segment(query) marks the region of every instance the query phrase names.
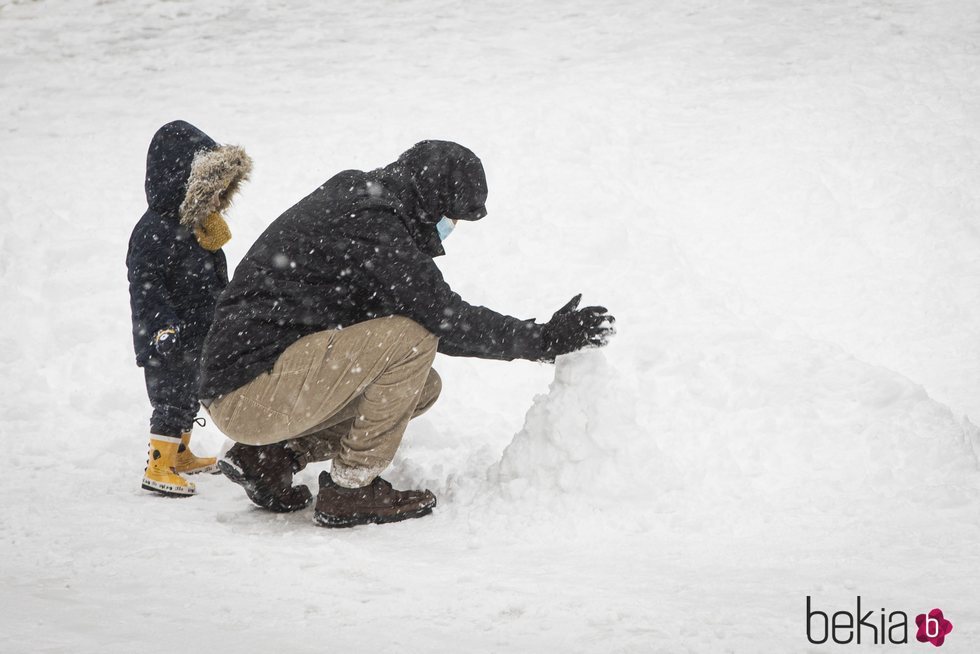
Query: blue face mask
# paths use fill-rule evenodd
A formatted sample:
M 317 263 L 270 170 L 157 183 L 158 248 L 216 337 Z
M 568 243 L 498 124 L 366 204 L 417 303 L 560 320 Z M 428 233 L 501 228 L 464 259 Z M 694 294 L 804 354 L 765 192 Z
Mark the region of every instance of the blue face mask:
M 436 225 L 437 232 L 441 241 L 445 241 L 455 228 L 455 222 L 443 216 Z

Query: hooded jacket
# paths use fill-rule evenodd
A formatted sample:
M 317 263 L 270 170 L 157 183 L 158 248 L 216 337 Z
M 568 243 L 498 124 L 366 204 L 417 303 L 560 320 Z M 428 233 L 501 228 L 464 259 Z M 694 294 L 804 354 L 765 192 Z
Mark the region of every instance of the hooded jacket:
M 178 346 L 186 352 L 200 351 L 212 319 L 217 299 L 228 282 L 226 259 L 221 249 L 212 252 L 200 247 L 193 231 L 213 213 L 219 213 L 227 207 L 239 184 L 248 177 L 252 162 L 240 147 L 218 144 L 199 129 L 183 121 L 175 121 L 162 126 L 152 138 L 147 156 L 145 186 L 148 207 L 130 236 L 127 258 L 135 353 L 138 365 L 145 366 L 154 355 L 152 339 L 159 330 L 169 327 L 179 328 Z
M 234 390 L 272 368 L 279 355 L 295 341 L 314 332 L 341 328 L 372 319 L 396 314 L 411 318 L 439 337 L 439 351 L 445 354 L 507 360 L 544 358 L 540 325 L 466 303 L 446 282 L 432 258 L 445 254 L 435 226 L 442 216 L 473 221 L 486 216 L 487 185 L 482 163 L 471 151 L 453 142 L 425 141 L 414 146 L 392 164 L 371 172 L 350 170 L 339 173 L 277 218 L 250 248 L 220 300 L 202 358 L 201 398 L 214 398 Z

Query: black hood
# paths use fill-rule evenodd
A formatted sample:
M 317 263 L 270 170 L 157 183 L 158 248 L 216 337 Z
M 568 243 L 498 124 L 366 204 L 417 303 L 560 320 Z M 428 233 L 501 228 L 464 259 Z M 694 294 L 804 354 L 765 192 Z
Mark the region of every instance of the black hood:
M 178 218 L 180 206 L 185 196 L 194 155 L 201 150 L 211 150 L 217 147 L 216 142 L 200 130 L 187 122 L 178 120 L 165 125 L 156 132 L 151 141 L 147 156 L 145 190 L 148 204 L 151 209 L 163 215 Z
M 487 182 L 482 162 L 472 151 L 454 142 L 428 140 L 416 144 L 395 161 L 379 171 L 383 183 L 397 194 L 400 204 L 400 213 L 405 224 L 422 250 L 433 256 L 444 254 L 435 226 L 442 216 L 459 220 L 476 221 L 486 216 Z

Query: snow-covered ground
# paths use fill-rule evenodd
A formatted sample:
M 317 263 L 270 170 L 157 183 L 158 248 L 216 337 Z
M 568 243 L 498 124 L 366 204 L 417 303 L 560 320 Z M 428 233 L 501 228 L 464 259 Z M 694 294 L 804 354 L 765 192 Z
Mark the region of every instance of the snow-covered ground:
M 826 612 L 854 609 L 856 595 L 873 608 L 916 614 L 940 607 L 955 626 L 942 651 L 975 652 L 980 639 L 980 430 L 980 282 L 980 5 L 970 0 L 866 2 L 494 2 L 100 2 L 0 2 L 0 427 L 5 463 L 0 479 L 0 652 L 258 651 L 817 652 L 833 648 L 806 642 L 805 601 Z M 434 409 L 412 426 L 390 476 L 398 485 L 425 484 L 441 496 L 435 515 L 405 524 L 334 531 L 314 528 L 309 511 L 280 517 L 253 509 L 239 488 L 216 476 L 198 480 L 199 497 L 171 501 L 140 492 L 149 408 L 133 358 L 124 259 L 129 232 L 145 206 L 142 183 L 146 144 L 158 126 L 179 117 L 222 141 L 244 145 L 256 161 L 255 173 L 229 216 L 235 237 L 226 249 L 233 265 L 270 220 L 339 169 L 380 167 L 423 138 L 456 139 L 484 158 L 490 185 L 489 218 L 455 232 L 439 265 L 463 297 L 518 316 L 546 318 L 576 292 L 616 313 L 620 333 L 610 347 L 548 365 L 436 359 L 446 390 Z M 229 443 L 211 426 L 197 431 L 198 450 L 217 452 Z M 913 624 L 908 645 L 848 649 L 916 650 Z M 300 475 L 314 488 L 318 467 Z

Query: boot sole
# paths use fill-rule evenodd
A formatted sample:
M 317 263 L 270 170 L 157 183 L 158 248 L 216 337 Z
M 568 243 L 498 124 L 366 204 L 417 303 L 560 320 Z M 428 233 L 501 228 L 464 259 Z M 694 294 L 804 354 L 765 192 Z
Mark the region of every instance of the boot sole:
M 160 484 L 144 479 L 140 488 L 168 497 L 190 497 L 196 495 L 196 489 L 192 489 L 188 492 L 181 491 L 177 487 L 167 484 Z
M 223 475 L 233 482 L 243 487 L 250 500 L 259 507 L 277 513 L 286 513 L 298 511 L 307 507 L 313 500 L 312 494 L 307 502 L 300 506 L 295 507 L 285 506 L 271 498 L 267 501 L 257 490 L 254 484 L 245 475 L 243 470 L 232 462 L 226 459 L 221 459 L 216 464 Z
M 356 514 L 349 516 L 333 516 L 325 513 L 315 512 L 313 518 L 314 523 L 324 528 L 346 528 L 369 524 L 387 524 L 425 516 L 431 514 L 434 507 L 430 506 L 416 511 L 402 513 L 389 516 L 382 516 L 374 514 Z
M 199 474 L 220 474 L 221 472 L 217 463 L 190 470 L 175 469 L 178 474 L 192 475 Z

